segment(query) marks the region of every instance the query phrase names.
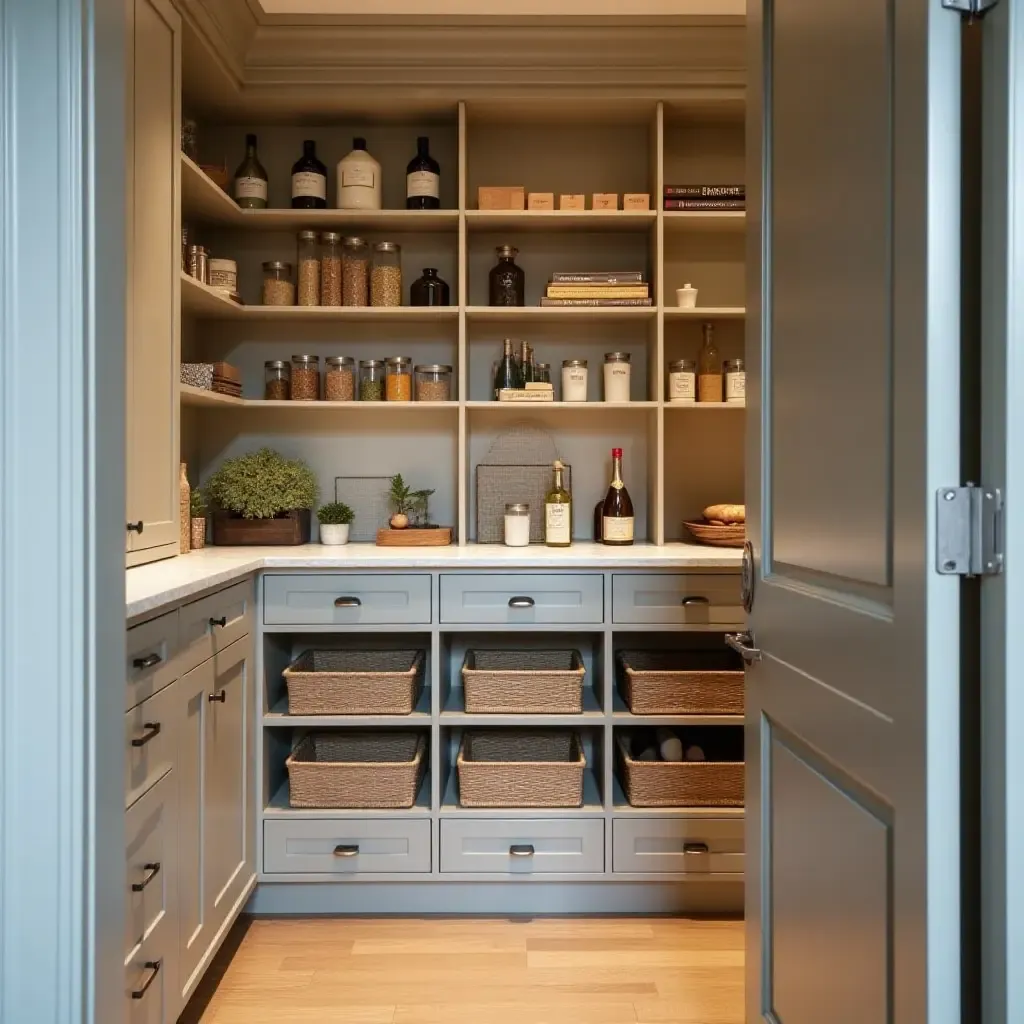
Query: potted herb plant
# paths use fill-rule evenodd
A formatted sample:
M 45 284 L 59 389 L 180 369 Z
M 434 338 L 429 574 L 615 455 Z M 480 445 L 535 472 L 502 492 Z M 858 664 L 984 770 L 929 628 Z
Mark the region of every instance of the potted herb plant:
M 319 490 L 315 474 L 303 460 L 289 460 L 269 447 L 258 451 L 226 460 L 208 482 L 206 493 L 216 506 L 213 518 L 213 542 L 217 545 L 296 545 L 310 542 L 311 510 L 317 502 Z
M 191 550 L 198 550 L 205 547 L 207 522 L 206 517 L 206 502 L 202 491 L 198 486 L 191 490 L 190 501 L 190 516 Z
M 320 526 L 320 542 L 325 545 L 343 545 L 348 543 L 349 539 L 350 526 L 355 518 L 353 510 L 346 504 L 342 502 L 332 502 L 321 506 L 317 511 L 317 516 Z

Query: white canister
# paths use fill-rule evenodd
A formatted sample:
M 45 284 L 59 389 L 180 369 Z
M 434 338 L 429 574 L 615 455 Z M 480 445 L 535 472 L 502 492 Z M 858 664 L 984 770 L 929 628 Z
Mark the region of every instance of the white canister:
M 630 382 L 631 376 L 630 353 L 622 352 L 614 352 L 605 354 L 604 371 L 604 401 L 612 403 L 628 403 L 630 399 Z
M 725 399 L 726 403 L 741 404 L 745 403 L 745 371 L 743 359 L 732 359 L 724 361 Z
M 506 504 L 504 519 L 504 542 L 506 546 L 517 547 L 529 546 L 530 540 L 530 504 L 520 503 L 515 504 Z
M 237 292 L 237 264 L 235 260 L 219 258 L 209 258 L 207 262 L 209 282 L 210 286 L 233 294 Z
M 561 401 L 566 402 L 587 402 L 588 374 L 588 365 L 586 360 L 572 359 L 562 361 L 562 392 Z
M 676 293 L 677 307 L 682 308 L 691 309 L 696 308 L 697 294 L 697 289 L 686 283 L 683 288 L 676 289 Z
M 668 401 L 675 403 L 696 403 L 696 363 L 691 360 L 683 359 L 669 363 L 668 386 Z

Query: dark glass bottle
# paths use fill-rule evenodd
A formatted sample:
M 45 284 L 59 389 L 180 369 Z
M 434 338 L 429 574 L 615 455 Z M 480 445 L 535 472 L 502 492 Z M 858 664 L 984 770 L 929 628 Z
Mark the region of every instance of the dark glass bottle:
M 326 209 L 327 167 L 316 157 L 316 143 L 312 140 L 304 140 L 303 145 L 303 156 L 292 166 L 291 191 L 291 208 L 312 209 Z
M 440 164 L 429 155 L 429 137 L 417 137 L 417 154 L 407 165 L 407 192 L 406 209 L 440 209 Z
M 602 498 L 596 504 L 594 512 L 594 524 L 593 526 L 594 534 L 593 540 L 598 543 L 603 543 L 603 520 L 604 498 Z
M 450 302 L 450 292 L 448 284 L 438 277 L 438 272 L 436 268 L 424 268 L 421 277 L 411 285 L 410 302 L 411 306 L 448 306 Z
M 494 396 L 496 400 L 500 398 L 500 391 L 504 389 L 522 389 L 524 385 L 521 374 L 512 351 L 512 340 L 507 338 L 504 341 L 504 351 L 503 356 L 497 367 L 494 384 Z
M 622 449 L 617 448 L 612 450 L 613 462 L 613 476 L 604 502 L 602 524 L 603 543 L 610 545 L 632 545 L 634 541 L 634 513 L 633 504 L 622 478 Z
M 268 204 L 268 176 L 257 156 L 257 136 L 253 134 L 246 134 L 246 156 L 235 172 L 233 187 L 234 198 L 240 207 L 251 209 L 265 209 Z
M 514 262 L 519 250 L 511 246 L 497 247 L 498 264 L 489 272 L 489 305 L 494 306 L 516 306 L 521 307 L 525 305 L 525 272 Z

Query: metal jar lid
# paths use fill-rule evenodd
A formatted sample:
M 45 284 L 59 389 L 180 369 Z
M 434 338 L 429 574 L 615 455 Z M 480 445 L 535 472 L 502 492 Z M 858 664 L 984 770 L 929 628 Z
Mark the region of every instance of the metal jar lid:
M 550 363 L 542 362 L 538 362 L 534 364 L 536 370 L 550 370 Z
M 237 273 L 237 263 L 235 260 L 226 258 L 210 258 L 208 263 L 210 271 L 225 271 L 231 273 Z
M 291 359 L 292 363 L 302 366 L 312 366 L 319 367 L 319 356 L 315 355 L 292 355 Z
M 341 236 L 339 232 L 326 231 L 321 233 L 321 242 L 325 244 L 335 245 L 341 241 Z
M 354 248 L 367 246 L 367 244 L 365 240 L 359 237 L 353 236 L 342 238 L 342 243 L 344 246 Z M 339 236 L 335 235 L 335 239 Z
M 265 369 L 270 370 L 285 370 L 289 368 L 289 362 L 282 360 L 270 360 L 265 362 Z
M 587 360 L 575 359 L 562 360 L 562 368 L 580 368 L 587 369 Z
M 325 362 L 327 366 L 335 369 L 342 368 L 349 368 L 355 366 L 355 359 L 351 357 L 339 356 L 332 356 L 326 358 Z
M 298 232 L 298 240 L 304 242 L 316 242 L 317 236 L 316 232 L 311 230 L 303 230 Z
M 629 363 L 631 359 L 631 354 L 627 352 L 611 352 L 605 354 L 604 359 L 606 363 L 622 362 Z
M 695 361 L 686 359 L 680 359 L 669 363 L 669 372 L 696 372 L 696 365 Z
M 411 357 L 390 357 L 386 359 L 386 364 L 391 367 L 402 367 L 409 366 L 413 363 Z
M 374 247 L 375 251 L 381 253 L 399 253 L 401 248 L 398 243 L 390 242 L 382 242 L 376 243 Z
M 744 361 L 738 358 L 736 359 L 729 359 L 724 362 L 724 369 L 726 373 L 733 372 L 744 372 Z
M 265 271 L 285 271 L 290 272 L 292 268 L 291 263 L 280 261 L 267 261 L 262 264 L 262 269 Z
M 440 364 L 423 364 L 415 366 L 415 373 L 445 373 L 450 374 L 452 371 L 452 366 Z
M 513 258 L 518 255 L 518 250 L 516 247 L 509 245 L 503 245 L 496 247 L 496 255 L 500 258 Z
M 511 503 L 505 505 L 505 515 L 516 515 L 520 516 L 525 515 L 529 515 L 530 507 L 528 503 Z
M 361 360 L 359 364 L 360 368 L 381 368 L 385 365 L 383 360 L 375 359 L 369 359 L 365 360 Z

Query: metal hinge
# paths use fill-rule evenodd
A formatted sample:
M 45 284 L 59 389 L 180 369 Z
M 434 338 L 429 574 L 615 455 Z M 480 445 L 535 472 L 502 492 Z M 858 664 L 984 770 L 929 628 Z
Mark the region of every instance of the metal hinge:
M 987 488 L 968 483 L 965 487 L 942 487 L 937 492 L 936 553 L 936 568 L 940 574 L 974 576 L 999 574 L 1003 571 L 1002 524 L 1003 499 L 999 489 Z
M 941 0 L 943 8 L 956 11 L 971 20 L 982 17 L 997 4 L 1000 0 Z

